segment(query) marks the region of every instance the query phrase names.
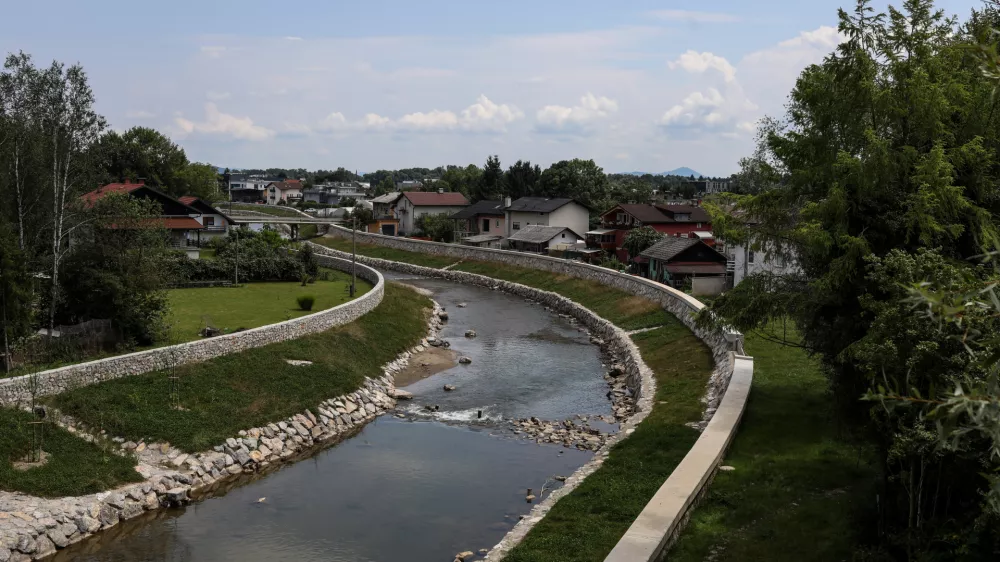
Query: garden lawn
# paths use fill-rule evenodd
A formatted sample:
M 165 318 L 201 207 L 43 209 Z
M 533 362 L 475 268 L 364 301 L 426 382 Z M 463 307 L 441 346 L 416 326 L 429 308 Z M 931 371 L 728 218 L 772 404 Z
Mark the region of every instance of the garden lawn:
M 351 300 L 349 295 L 350 275 L 341 271 L 325 270 L 330 276 L 330 281 L 319 280 L 304 287 L 298 282 L 267 282 L 251 283 L 238 287 L 204 287 L 172 289 L 168 291 L 170 310 L 167 321 L 170 325 L 170 340 L 163 344 L 186 342 L 199 339 L 201 330 L 208 324 L 227 333 L 239 328 L 252 328 L 287 320 L 333 307 Z M 312 295 L 317 298 L 311 311 L 301 310 L 295 299 L 302 295 Z M 372 288 L 368 282 L 357 279 L 358 297 Z
M 714 365 L 710 350 L 687 328 L 675 319 L 663 328 L 633 336 L 643 358 L 655 375 L 657 386 L 653 410 L 630 437 L 613 447 L 604 464 L 577 488 L 560 500 L 503 561 L 508 562 L 600 562 L 604 559 L 697 439 L 700 433 L 684 424 L 701 420 L 703 406 L 701 400 Z
M 44 424 L 43 450 L 50 455 L 46 464 L 24 471 L 13 469 L 13 462 L 24 458 L 31 451 L 32 414 L 18 410 L 3 407 L 0 411 L 0 475 L 0 489 L 47 497 L 76 496 L 99 492 L 130 482 L 137 482 L 143 479 L 134 469 L 135 462 L 133 458 L 105 452 L 98 445 L 87 442 L 52 424 Z
M 91 425 L 105 429 L 109 434 L 131 440 L 166 441 L 188 452 L 203 451 L 221 443 L 241 430 L 273 422 L 314 407 L 321 401 L 356 390 L 365 377 L 380 377 L 383 372 L 381 367 L 402 352 L 418 343 L 426 333 L 428 315 L 432 305 L 430 300 L 396 284 L 388 283 L 382 303 L 374 310 L 352 323 L 320 333 L 247 351 L 175 369 L 179 378 L 180 409 L 171 408 L 169 372 L 163 371 L 118 379 L 69 391 L 50 399 L 61 410 Z M 308 360 L 314 364 L 306 366 L 291 366 L 285 359 Z
M 459 260 L 444 256 L 439 256 L 406 251 L 375 245 L 358 243 L 357 248 L 357 253 L 364 256 L 408 263 L 426 267 L 439 268 L 451 265 Z M 323 237 L 312 241 L 313 242 L 337 250 L 350 253 L 352 249 L 352 240 L 347 238 Z
M 724 464 L 734 466 L 736 471 L 719 473 L 670 554 L 671 561 L 703 561 L 714 551 L 713 560 L 839 561 L 852 559 L 857 546 L 865 542 L 858 530 L 878 528 L 874 518 L 867 520 L 875 508 L 875 468 L 869 463 L 870 453 L 838 434 L 827 378 L 823 375 L 818 361 L 806 355 L 802 349 L 784 346 L 750 335 L 745 343 L 748 353 L 754 356 L 754 380 L 745 414 Z

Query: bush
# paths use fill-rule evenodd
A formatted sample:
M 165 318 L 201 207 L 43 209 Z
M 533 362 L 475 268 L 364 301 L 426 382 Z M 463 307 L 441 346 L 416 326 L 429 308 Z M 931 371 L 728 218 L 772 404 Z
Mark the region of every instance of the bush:
M 302 295 L 296 298 L 297 303 L 302 310 L 308 311 L 312 310 L 313 306 L 315 302 L 315 296 L 311 295 Z

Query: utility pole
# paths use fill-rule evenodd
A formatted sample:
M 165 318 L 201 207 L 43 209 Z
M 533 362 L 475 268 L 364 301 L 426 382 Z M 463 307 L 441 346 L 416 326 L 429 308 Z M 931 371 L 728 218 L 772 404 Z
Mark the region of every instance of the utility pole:
M 352 233 L 352 280 L 350 288 L 350 297 L 354 298 L 355 294 L 356 272 L 356 242 L 357 218 L 352 211 L 352 220 L 353 224 Z
M 239 282 L 239 272 L 238 268 L 239 262 L 239 232 L 238 227 L 235 232 L 235 239 L 236 247 L 235 254 L 236 252 L 235 267 L 235 285 L 238 286 Z

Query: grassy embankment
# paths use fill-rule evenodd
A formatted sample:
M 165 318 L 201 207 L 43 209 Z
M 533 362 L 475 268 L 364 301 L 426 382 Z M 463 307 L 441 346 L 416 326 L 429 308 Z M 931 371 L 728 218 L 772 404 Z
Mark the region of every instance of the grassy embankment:
M 203 287 L 171 289 L 168 293 L 170 312 L 167 320 L 171 327 L 170 342 L 176 343 L 197 340 L 201 329 L 209 324 L 226 332 L 239 328 L 252 328 L 283 321 L 330 308 L 351 300 L 349 296 L 350 275 L 340 271 L 328 270 L 330 281 L 319 280 L 304 287 L 298 282 L 271 282 L 251 283 L 238 287 Z M 301 310 L 295 300 L 299 295 L 312 295 L 317 298 L 311 311 Z M 370 290 L 371 285 L 360 279 L 357 284 L 359 296 Z
M 632 336 L 647 364 L 653 371 L 658 384 L 653 410 L 631 437 L 614 447 L 604 465 L 575 490 L 557 503 L 545 518 L 533 528 L 524 541 L 506 558 L 506 562 L 567 562 L 602 561 L 697 439 L 698 433 L 684 424 L 700 420 L 703 406 L 700 402 L 713 367 L 711 351 L 674 317 L 652 302 L 597 283 L 535 270 L 485 262 L 466 261 L 451 269 L 485 275 L 556 292 L 576 301 L 625 329 L 663 326 L 659 329 Z M 453 263 L 450 259 L 372 246 L 358 246 L 360 254 L 423 265 L 431 258 Z M 321 243 L 336 249 L 345 249 L 342 239 L 324 238 Z
M 374 245 L 357 243 L 357 250 L 358 254 L 370 257 L 403 262 L 426 267 L 439 268 L 454 264 L 457 260 L 453 258 L 405 251 Z M 339 251 L 352 252 L 352 243 L 351 239 L 325 237 L 313 240 L 313 242 Z
M 215 207 L 224 213 L 228 213 L 231 207 L 232 211 L 253 211 L 269 215 L 283 217 L 297 217 L 301 218 L 302 214 L 295 210 L 283 206 L 267 205 L 260 205 L 249 203 L 232 203 L 230 207 L 230 202 L 221 202 Z
M 180 410 L 171 406 L 169 373 L 164 371 L 123 378 L 73 390 L 50 399 L 55 406 L 92 426 L 101 427 L 110 434 L 132 440 L 166 441 L 188 452 L 205 450 L 235 435 L 240 430 L 281 419 L 315 406 L 321 400 L 356 390 L 365 376 L 376 377 L 382 375 L 381 366 L 418 342 L 425 333 L 430 300 L 398 285 L 388 284 L 381 305 L 351 324 L 295 340 L 275 344 L 175 369 L 179 380 Z M 285 359 L 309 360 L 312 366 L 290 366 Z
M 817 360 L 806 355 L 802 349 L 784 346 L 750 335 L 745 345 L 755 361 L 754 381 L 745 415 L 725 462 L 737 470 L 719 473 L 670 555 L 671 561 L 702 561 L 715 551 L 714 561 L 738 560 L 837 561 L 851 559 L 856 546 L 863 540 L 858 530 L 874 526 L 864 521 L 865 513 L 874 510 L 875 470 L 866 451 L 838 433 L 827 381 Z
M 34 429 L 30 423 L 35 417 L 26 412 L 2 407 L 0 411 L 0 475 L 0 489 L 48 497 L 56 497 L 94 493 L 130 482 L 141 481 L 141 476 L 134 470 L 135 460 L 103 451 L 100 446 L 85 441 L 57 427 L 46 424 L 42 436 L 43 450 L 50 456 L 44 465 L 24 470 L 15 469 L 13 463 L 25 458 L 31 450 L 31 436 Z

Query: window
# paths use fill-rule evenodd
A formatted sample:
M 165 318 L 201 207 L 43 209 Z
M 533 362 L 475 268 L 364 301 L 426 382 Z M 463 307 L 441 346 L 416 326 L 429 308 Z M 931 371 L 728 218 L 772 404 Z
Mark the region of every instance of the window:
M 489 219 L 484 219 L 482 223 L 482 232 L 486 233 L 490 231 L 490 223 Z
M 512 225 L 512 230 L 516 230 L 515 231 L 520 229 L 520 222 L 513 222 Z
M 564 232 L 560 234 L 561 239 L 562 238 L 565 238 L 565 234 Z
M 697 228 L 702 228 L 702 223 L 700 222 L 698 223 L 697 224 Z
M 618 212 L 616 218 L 616 222 L 620 223 L 625 222 L 625 214 L 621 212 Z
M 214 226 L 215 224 L 215 217 L 207 216 L 205 217 L 204 218 L 204 226 Z
M 495 222 L 495 227 L 499 228 L 501 225 L 500 226 L 500 221 L 498 218 Z
M 752 250 L 748 252 L 748 263 L 750 264 L 754 264 L 755 254 Z

